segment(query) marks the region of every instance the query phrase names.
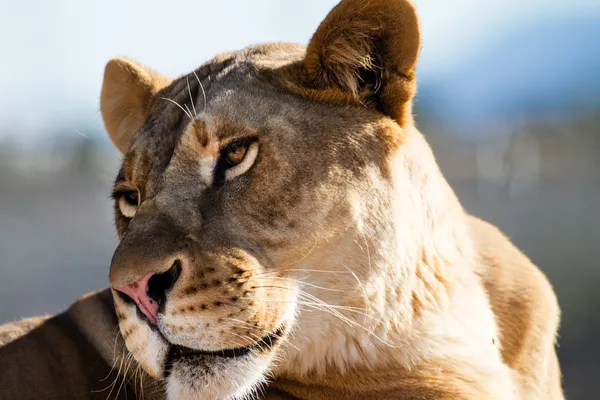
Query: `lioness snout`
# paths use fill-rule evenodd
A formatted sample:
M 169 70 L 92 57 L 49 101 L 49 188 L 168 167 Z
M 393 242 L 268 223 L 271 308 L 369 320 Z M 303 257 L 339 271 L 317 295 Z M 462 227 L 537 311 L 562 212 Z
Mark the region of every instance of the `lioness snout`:
M 181 273 L 182 266 L 181 261 L 176 260 L 170 269 L 164 273 L 160 274 L 155 274 L 151 272 L 147 273 L 139 279 L 132 283 L 115 289 L 123 293 L 132 299 L 137 305 L 139 309 L 148 319 L 152 324 L 156 324 L 158 311 L 160 306 L 165 300 L 167 291 L 175 284 Z

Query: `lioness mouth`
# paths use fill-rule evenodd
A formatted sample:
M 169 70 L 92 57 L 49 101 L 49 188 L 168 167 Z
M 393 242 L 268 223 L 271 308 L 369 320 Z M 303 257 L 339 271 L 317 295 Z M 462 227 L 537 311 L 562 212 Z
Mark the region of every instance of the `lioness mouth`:
M 199 350 L 175 344 L 171 344 L 167 359 L 167 366 L 174 361 L 182 359 L 192 359 L 196 357 L 210 357 L 233 358 L 242 357 L 256 350 L 261 351 L 270 350 L 284 334 L 285 330 L 285 325 L 281 325 L 279 328 L 249 346 L 224 349 L 215 351 L 211 351 Z M 122 298 L 128 303 L 136 306 L 136 312 L 138 316 L 147 323 L 150 328 L 157 333 L 167 342 L 168 342 L 156 324 L 149 320 L 147 316 L 131 298 L 123 293 L 117 292 L 121 298 Z
M 284 326 L 282 326 L 270 334 L 267 335 L 258 341 L 246 347 L 240 347 L 211 351 L 199 350 L 174 344 L 170 347 L 167 359 L 167 365 L 171 364 L 175 361 L 183 359 L 193 359 L 197 357 L 210 357 L 233 358 L 242 357 L 255 351 L 259 351 L 263 352 L 272 348 L 282 336 L 285 330 Z

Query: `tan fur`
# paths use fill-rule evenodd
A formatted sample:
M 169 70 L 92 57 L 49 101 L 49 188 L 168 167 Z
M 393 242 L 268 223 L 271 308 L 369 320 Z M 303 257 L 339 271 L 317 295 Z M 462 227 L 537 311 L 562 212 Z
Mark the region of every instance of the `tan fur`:
M 275 44 L 250 47 L 239 52 L 221 55 L 189 74 L 172 81 L 126 58 L 113 60 L 107 65 L 101 100 L 102 114 L 109 134 L 125 158 L 115 183 L 115 221 L 121 241 L 111 262 L 110 279 L 118 323 L 126 347 L 145 372 L 163 384 L 168 399 L 215 398 L 247 399 L 266 381 L 266 399 L 563 399 L 560 372 L 554 348 L 560 313 L 552 288 L 541 272 L 494 227 L 467 214 L 439 170 L 428 143 L 415 126 L 411 113 L 420 36 L 416 10 L 407 0 L 344 0 L 323 20 L 306 49 L 299 45 Z M 171 281 L 161 300 L 157 327 L 152 328 L 128 298 L 117 290 L 150 273 Z M 229 173 L 222 155 L 229 143 L 252 139 L 255 159 L 236 174 Z M 96 362 L 115 362 L 106 351 L 106 330 L 97 333 L 85 322 L 77 327 L 101 355 Z M 134 218 L 126 218 L 118 209 L 122 190 L 137 190 L 141 201 Z M 225 358 L 223 350 L 252 347 L 252 351 Z M 179 357 L 177 348 L 195 349 L 195 356 Z M 277 331 L 273 342 L 260 341 Z M 99 295 L 83 300 L 95 304 Z

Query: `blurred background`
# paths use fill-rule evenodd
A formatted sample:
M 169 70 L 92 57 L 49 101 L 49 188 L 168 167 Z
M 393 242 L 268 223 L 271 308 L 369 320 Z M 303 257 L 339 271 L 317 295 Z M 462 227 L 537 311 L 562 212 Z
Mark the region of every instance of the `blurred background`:
M 600 159 L 600 0 L 415 0 L 422 18 L 423 44 L 416 109 L 419 126 L 431 143 L 446 176 L 469 211 L 498 225 L 551 278 L 563 310 L 559 352 L 568 399 L 593 399 L 600 390 Z M 61 311 L 81 294 L 106 285 L 110 259 L 116 243 L 109 192 L 120 158 L 104 133 L 98 103 L 104 65 L 111 56 L 127 55 L 173 77 L 185 73 L 222 51 L 238 49 L 257 42 L 288 41 L 305 43 L 336 0 L 172 1 L 168 2 L 108 0 L 100 2 L 68 0 L 0 1 L 0 323 L 22 317 Z

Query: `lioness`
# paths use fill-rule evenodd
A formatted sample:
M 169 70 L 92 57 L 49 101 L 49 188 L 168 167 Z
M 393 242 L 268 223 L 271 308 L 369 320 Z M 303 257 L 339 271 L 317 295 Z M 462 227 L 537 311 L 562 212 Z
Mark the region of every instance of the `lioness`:
M 554 347 L 560 312 L 551 286 L 541 272 L 494 227 L 466 213 L 439 170 L 428 145 L 413 123 L 412 108 L 420 34 L 416 11 L 408 0 L 343 0 L 323 21 L 307 46 L 271 43 L 221 55 L 174 81 L 132 60 L 120 58 L 107 62 L 101 96 L 101 111 L 109 136 L 125 158 L 114 185 L 115 215 L 120 241 L 110 268 L 110 289 L 87 296 L 57 317 L 24 321 L 2 328 L 0 398 L 106 398 L 130 396 L 176 399 L 418 399 L 563 399 L 560 372 Z M 117 323 L 127 349 L 124 353 L 116 329 Z

